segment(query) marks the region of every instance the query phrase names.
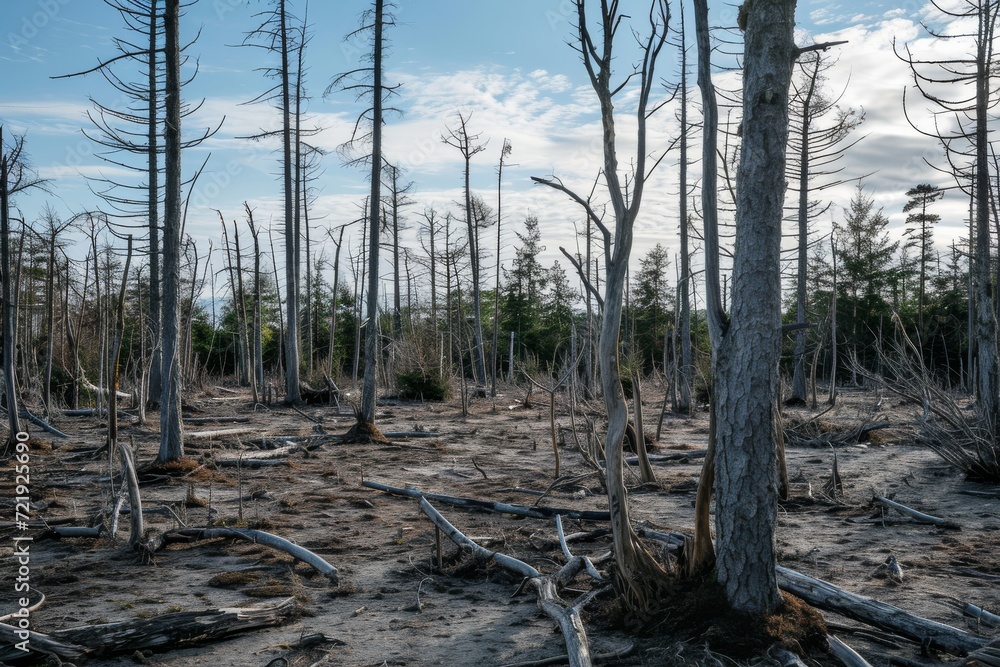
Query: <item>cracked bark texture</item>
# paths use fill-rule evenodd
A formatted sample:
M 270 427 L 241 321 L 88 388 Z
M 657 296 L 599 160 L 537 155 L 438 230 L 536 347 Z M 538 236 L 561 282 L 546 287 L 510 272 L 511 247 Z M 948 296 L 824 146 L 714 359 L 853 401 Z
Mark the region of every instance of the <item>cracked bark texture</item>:
M 749 13 L 744 47 L 743 140 L 739 165 L 731 320 L 719 349 L 717 385 L 718 408 L 716 466 L 717 503 L 716 518 L 718 577 L 733 610 L 760 615 L 775 610 L 781 601 L 775 577 L 775 537 L 778 486 L 775 423 L 779 387 L 778 369 L 781 347 L 781 293 L 779 260 L 785 180 L 785 149 L 788 132 L 788 90 L 796 52 L 793 40 L 795 0 L 755 0 L 746 4 Z

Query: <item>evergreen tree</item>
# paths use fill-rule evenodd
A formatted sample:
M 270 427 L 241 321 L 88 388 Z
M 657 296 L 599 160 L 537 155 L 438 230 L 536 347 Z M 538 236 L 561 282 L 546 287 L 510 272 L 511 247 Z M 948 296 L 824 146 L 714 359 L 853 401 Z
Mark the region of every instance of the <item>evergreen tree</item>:
M 670 263 L 668 250 L 661 244 L 657 243 L 640 261 L 640 269 L 636 276 L 633 298 L 633 306 L 635 310 L 635 330 L 634 337 L 636 349 L 632 350 L 639 360 L 644 370 L 649 370 L 662 355 L 662 344 L 673 309 L 672 302 L 673 293 L 668 284 L 668 271 Z
M 939 215 L 928 212 L 928 207 L 943 196 L 944 192 L 935 186 L 928 184 L 920 184 L 905 193 L 909 199 L 902 210 L 907 214 L 905 235 L 907 239 L 905 247 L 915 249 L 917 253 L 916 262 L 919 274 L 917 310 L 917 320 L 918 332 L 922 335 L 924 331 L 924 314 L 925 294 L 928 277 L 927 272 L 928 266 L 936 260 L 933 244 L 933 225 L 940 221 Z
M 835 223 L 836 246 L 838 269 L 841 328 L 850 335 L 860 362 L 864 363 L 872 359 L 874 345 L 881 337 L 882 325 L 891 317 L 891 308 L 887 299 L 894 294 L 898 295 L 901 272 L 894 260 L 899 247 L 899 241 L 891 241 L 887 229 L 888 219 L 880 208 L 876 210 L 873 198 L 864 191 L 860 183 L 841 224 Z

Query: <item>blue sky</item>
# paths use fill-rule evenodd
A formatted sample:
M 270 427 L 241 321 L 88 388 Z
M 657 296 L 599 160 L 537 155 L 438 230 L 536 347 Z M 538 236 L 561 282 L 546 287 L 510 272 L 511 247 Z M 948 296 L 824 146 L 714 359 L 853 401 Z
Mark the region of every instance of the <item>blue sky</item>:
M 527 214 L 539 216 L 547 265 L 559 257 L 558 245 L 574 247 L 573 226 L 582 216 L 560 194 L 530 184 L 529 176 L 559 175 L 571 186 L 587 191 L 600 165 L 599 124 L 595 101 L 577 56 L 565 43 L 572 37 L 573 3 L 568 0 L 400 1 L 387 66 L 389 80 L 403 83 L 397 103 L 404 115 L 388 120 L 387 158 L 402 165 L 414 184 L 406 217 L 414 228 L 425 205 L 459 213 L 461 162 L 458 152 L 439 141 L 460 111 L 473 114 L 470 126 L 489 146 L 473 162 L 472 186 L 489 202 L 495 201 L 497 160 L 505 137 L 512 141 L 513 153 L 504 176 L 504 223 L 508 230 L 501 262 L 509 263 L 515 232 Z M 42 176 L 50 179 L 50 192 L 22 196 L 16 203 L 30 223 L 48 203 L 63 217 L 99 205 L 84 176 L 135 178 L 101 162 L 81 130 L 89 127 L 90 97 L 112 106 L 118 95 L 100 75 L 54 80 L 49 77 L 88 68 L 114 52 L 111 39 L 123 33 L 119 15 L 99 0 L 6 0 L 0 4 L 0 81 L 0 120 L 6 130 L 26 134 L 29 156 Z M 206 102 L 186 124 L 185 133 L 224 122 L 220 131 L 202 146 L 184 153 L 187 176 L 212 153 L 192 201 L 187 231 L 195 240 L 221 244 L 217 208 L 230 220 L 242 217 L 242 201 L 250 201 L 258 221 L 280 223 L 281 197 L 275 144 L 253 144 L 236 137 L 277 127 L 278 115 L 267 104 L 241 105 L 272 85 L 256 69 L 270 64 L 259 49 L 236 48 L 267 4 L 256 0 L 200 0 L 187 10 L 181 29 L 188 40 L 201 28 L 201 37 L 189 52 L 200 61 L 200 74 L 186 90 L 187 100 Z M 799 1 L 796 32 L 800 43 L 848 38 L 850 44 L 836 50 L 841 62 L 829 73 L 829 90 L 844 91 L 842 105 L 864 108 L 868 118 L 862 132 L 868 135 L 842 162 L 846 179 L 875 171 L 865 182 L 901 234 L 905 190 L 921 182 L 951 185 L 922 162 L 924 157 L 940 163 L 938 148 L 908 127 L 902 115 L 902 88 L 908 84 L 907 68 L 892 55 L 892 40 L 916 41 L 915 48 L 939 48 L 923 35 L 917 22 L 928 16 L 928 5 L 914 0 L 904 3 Z M 343 41 L 369 3 L 362 0 L 312 0 L 308 11 L 314 37 L 307 51 L 309 110 L 313 123 L 325 129 L 313 140 L 327 150 L 313 214 L 317 235 L 356 217 L 367 186 L 362 173 L 343 166 L 334 149 L 346 139 L 360 107 L 348 93 L 321 94 L 334 75 L 357 66 L 358 45 Z M 636 257 L 658 241 L 677 251 L 676 160 L 669 158 L 651 180 L 636 234 Z M 942 248 L 963 230 L 966 205 L 957 194 L 942 201 L 938 242 Z M 651 140 L 665 146 L 676 132 L 672 109 L 651 121 Z M 715 26 L 735 23 L 735 4 L 711 3 Z M 833 218 L 849 203 L 853 185 L 825 192 L 834 201 Z M 677 52 L 665 52 L 658 70 L 666 80 L 676 77 Z M 620 160 L 627 163 L 630 148 L 628 116 L 622 115 Z M 644 0 L 624 0 L 622 8 L 642 20 L 646 11 Z M 626 44 L 619 59 L 625 72 L 630 61 Z M 409 230 L 406 242 L 417 249 L 415 230 Z M 305 0 L 290 0 L 300 16 Z M 627 96 L 618 107 L 628 109 Z

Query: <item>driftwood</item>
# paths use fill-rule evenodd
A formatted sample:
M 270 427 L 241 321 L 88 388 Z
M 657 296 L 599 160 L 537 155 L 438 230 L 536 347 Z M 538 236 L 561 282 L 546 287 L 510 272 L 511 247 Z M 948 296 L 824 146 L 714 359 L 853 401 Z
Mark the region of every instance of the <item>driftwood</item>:
M 12 646 L 0 646 L 0 660 L 11 660 L 39 654 L 49 654 L 65 658 L 73 658 L 85 655 L 96 657 L 148 649 L 174 648 L 185 645 L 196 644 L 258 628 L 280 625 L 289 619 L 296 611 L 295 598 L 288 598 L 273 605 L 243 608 L 227 608 L 170 613 L 152 618 L 75 627 L 53 632 L 48 635 L 32 632 L 28 646 L 32 652 L 27 654 Z M 7 640 L 11 626 L 0 626 L 0 638 Z
M 396 438 L 430 438 L 439 437 L 440 433 L 436 432 L 422 431 L 397 431 L 395 432 L 383 432 L 383 435 L 387 438 L 391 439 Z
M 834 612 L 934 648 L 958 655 L 963 655 L 987 645 L 988 639 L 976 636 L 949 625 L 918 617 L 892 605 L 848 592 L 824 581 L 778 566 L 777 571 L 778 584 L 780 588 L 801 598 L 815 607 Z
M 311 566 L 335 584 L 338 580 L 338 570 L 324 559 L 318 555 L 281 537 L 259 530 L 221 527 L 219 528 L 189 528 L 177 529 L 170 531 L 164 535 L 164 541 L 172 541 L 177 537 L 197 540 L 223 538 L 231 538 L 244 540 L 265 545 L 286 552 L 301 561 Z
M 872 667 L 867 661 L 851 648 L 834 635 L 828 635 L 828 645 L 832 654 L 842 663 L 847 667 Z
M 487 510 L 521 516 L 536 518 L 553 518 L 559 515 L 568 518 L 587 521 L 606 522 L 610 521 L 610 514 L 606 511 L 560 509 L 547 507 L 514 505 L 489 501 L 478 500 L 433 493 L 426 493 L 417 489 L 395 487 L 366 480 L 361 485 L 366 487 L 387 492 L 393 494 L 413 498 L 423 498 L 459 507 Z
M 957 523 L 953 521 L 932 516 L 912 509 L 901 504 L 877 495 L 873 498 L 878 503 L 895 510 L 909 517 L 918 523 L 934 525 L 945 528 L 960 530 L 961 526 Z
M 592 599 L 605 589 L 597 589 L 580 597 L 577 601 L 566 607 L 558 596 L 557 583 L 571 580 L 584 566 L 584 558 L 573 558 L 554 576 L 543 576 L 532 566 L 515 558 L 485 549 L 471 540 L 444 518 L 425 498 L 421 497 L 419 501 L 421 509 L 442 532 L 457 545 L 472 552 L 476 557 L 493 562 L 504 569 L 527 578 L 522 587 L 529 586 L 536 590 L 538 607 L 559 625 L 566 643 L 568 664 L 572 667 L 588 667 L 592 664 L 586 632 L 580 614 L 581 609 Z

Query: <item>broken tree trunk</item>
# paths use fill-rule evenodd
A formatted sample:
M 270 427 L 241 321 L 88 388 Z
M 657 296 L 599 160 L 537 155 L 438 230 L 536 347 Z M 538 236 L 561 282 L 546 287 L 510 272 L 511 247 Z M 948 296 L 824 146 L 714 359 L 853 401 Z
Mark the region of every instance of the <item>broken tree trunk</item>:
M 801 598 L 813 606 L 824 610 L 831 611 L 910 639 L 922 644 L 957 655 L 964 655 L 988 644 L 989 639 L 976 636 L 949 625 L 918 617 L 892 605 L 848 592 L 823 581 L 780 566 L 776 568 L 779 587 Z
M 295 598 L 290 597 L 274 605 L 244 608 L 227 608 L 170 613 L 152 618 L 83 626 L 56 631 L 49 634 L 31 633 L 28 645 L 31 653 L 69 658 L 129 653 L 146 649 L 173 649 L 182 645 L 200 643 L 257 628 L 281 625 L 296 612 Z M 0 647 L 0 661 L 26 657 L 27 653 L 15 648 L 13 640 L 9 645 Z M 0 624 L 0 638 L 5 645 L 14 627 Z

